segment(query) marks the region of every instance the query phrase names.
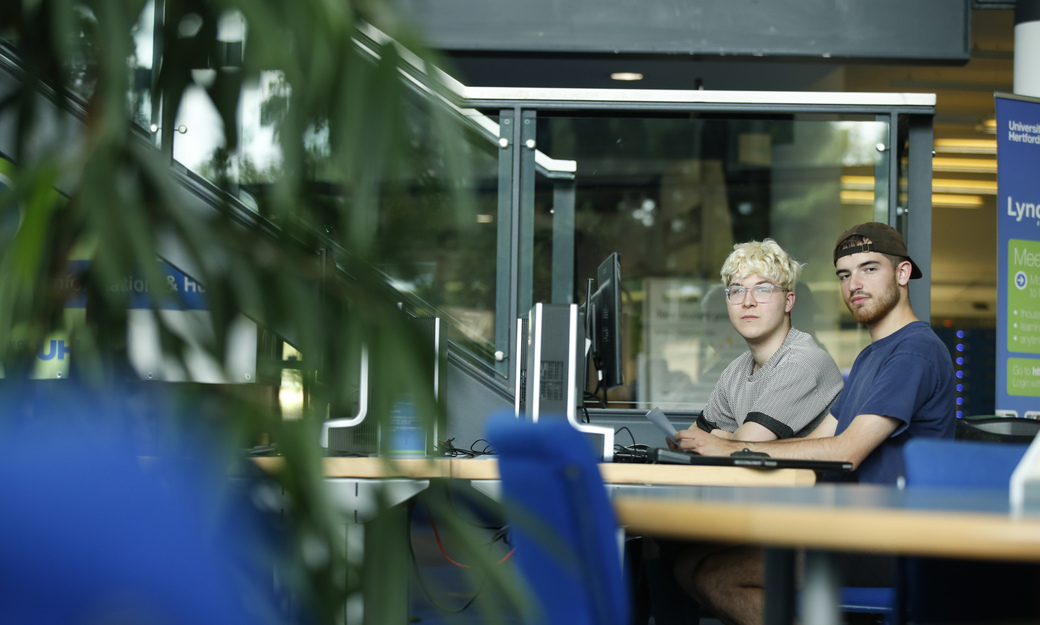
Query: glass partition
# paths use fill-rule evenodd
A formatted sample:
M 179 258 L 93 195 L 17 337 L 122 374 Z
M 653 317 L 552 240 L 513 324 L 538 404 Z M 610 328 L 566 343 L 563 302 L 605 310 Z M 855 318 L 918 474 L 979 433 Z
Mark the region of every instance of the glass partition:
M 869 338 L 856 329 L 841 300 L 830 256 L 836 236 L 848 225 L 874 219 L 876 204 L 887 205 L 889 151 L 883 148 L 889 136 L 889 121 L 861 115 L 806 115 L 648 114 L 644 112 L 614 111 L 583 114 L 544 112 L 537 117 L 537 145 L 548 157 L 575 161 L 573 245 L 553 236 L 559 194 L 548 179 L 540 178 L 535 191 L 532 265 L 535 301 L 552 301 L 561 252 L 573 254 L 573 289 L 569 301 L 582 302 L 586 281 L 610 252 L 621 252 L 625 385 L 608 393 L 610 406 L 700 410 L 724 367 L 747 347 L 728 321 L 718 270 L 735 243 L 772 237 L 805 265 L 794 312 L 794 326 L 815 336 L 845 370 Z
M 501 150 L 495 137 L 476 124 L 460 124 L 453 151 L 440 143 L 444 138 L 431 134 L 427 115 L 421 106 L 410 110 L 408 128 L 415 151 L 409 161 L 410 167 L 396 173 L 397 179 L 386 186 L 379 205 L 379 226 L 375 236 L 389 248 L 379 255 L 388 259 L 380 268 L 398 291 L 407 296 L 414 314 L 442 317 L 458 332 L 457 340 L 465 344 L 468 352 L 490 367 L 494 367 L 497 264 L 500 255 L 497 246 L 499 223 L 499 158 Z M 497 124 L 494 117 L 484 120 L 489 125 Z

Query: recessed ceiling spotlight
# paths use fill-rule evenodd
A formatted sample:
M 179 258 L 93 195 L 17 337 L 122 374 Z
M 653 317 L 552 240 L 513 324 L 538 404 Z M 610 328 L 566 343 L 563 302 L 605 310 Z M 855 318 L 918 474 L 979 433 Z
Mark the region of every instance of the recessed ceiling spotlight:
M 642 80 L 645 76 L 641 73 L 635 72 L 616 72 L 610 74 L 610 78 L 614 80 L 621 81 L 637 81 Z

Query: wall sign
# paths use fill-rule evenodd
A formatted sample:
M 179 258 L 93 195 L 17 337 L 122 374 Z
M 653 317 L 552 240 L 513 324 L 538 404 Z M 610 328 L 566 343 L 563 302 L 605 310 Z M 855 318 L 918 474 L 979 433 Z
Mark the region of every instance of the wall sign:
M 1040 418 L 1040 178 L 1036 175 L 1040 164 L 1040 100 L 1017 95 L 996 94 L 998 184 L 997 265 L 998 311 L 997 318 L 996 413 L 1005 416 Z

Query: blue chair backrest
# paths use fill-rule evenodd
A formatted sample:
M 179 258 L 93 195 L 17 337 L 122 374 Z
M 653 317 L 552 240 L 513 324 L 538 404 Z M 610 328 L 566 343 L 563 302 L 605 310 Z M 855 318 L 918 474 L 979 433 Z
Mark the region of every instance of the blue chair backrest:
M 915 557 L 905 557 L 902 564 L 902 611 L 906 621 L 925 625 L 934 623 L 1035 622 L 1040 615 L 1040 605 L 1034 599 L 1035 589 L 1040 582 L 1040 568 L 1029 564 Z M 908 441 L 904 448 L 907 488 L 932 487 L 1009 489 L 1011 475 L 1029 445 L 979 441 L 919 438 Z
M 247 509 L 222 505 L 227 457 L 215 455 L 206 439 L 191 437 L 193 458 L 170 454 L 144 468 L 141 461 L 134 413 L 120 393 L 96 393 L 82 388 L 73 381 L 38 396 L 35 389 L 4 396 L 5 418 L 0 421 L 0 475 L 3 482 L 3 510 L 0 514 L 0 623 L 60 625 L 124 621 L 210 625 L 267 623 L 277 598 L 260 582 L 271 574 L 251 558 L 259 549 L 256 521 Z M 211 461 L 220 469 L 215 473 L 201 469 Z M 251 592 L 248 608 L 241 598 Z
M 959 440 L 924 438 L 915 438 L 908 441 L 904 448 L 907 486 L 957 487 L 1008 488 L 1011 475 L 1029 445 Z
M 617 522 L 598 468 L 598 457 L 587 437 L 565 421 L 543 418 L 537 423 L 517 420 L 509 410 L 493 414 L 487 424 L 486 437 L 498 455 L 503 500 L 518 569 L 540 604 L 542 611 L 540 623 L 576 625 L 620 625 L 627 622 L 630 599 L 621 561 Z

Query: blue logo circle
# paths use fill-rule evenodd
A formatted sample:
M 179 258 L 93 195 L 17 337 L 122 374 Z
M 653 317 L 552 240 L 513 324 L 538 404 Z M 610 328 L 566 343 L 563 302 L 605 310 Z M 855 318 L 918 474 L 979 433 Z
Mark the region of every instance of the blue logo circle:
M 1028 280 L 1026 275 L 1024 271 L 1019 271 L 1015 276 L 1015 285 L 1020 291 L 1026 288 L 1028 284 Z

